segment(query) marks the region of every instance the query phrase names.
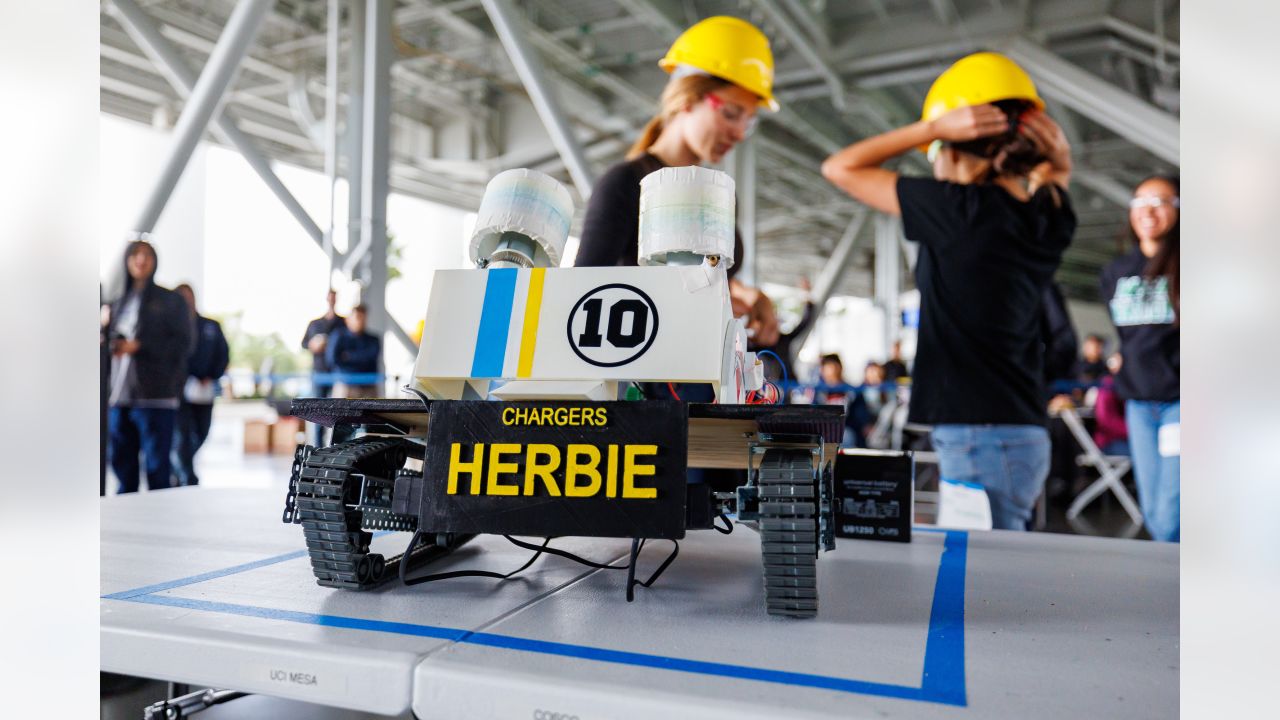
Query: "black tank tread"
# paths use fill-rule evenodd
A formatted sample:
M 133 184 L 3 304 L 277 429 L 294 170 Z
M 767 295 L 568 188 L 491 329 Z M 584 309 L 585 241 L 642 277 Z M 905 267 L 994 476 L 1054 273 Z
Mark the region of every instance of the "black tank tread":
M 368 552 L 372 534 L 369 529 L 413 530 L 417 519 L 394 514 L 387 508 L 360 505 L 361 483 L 359 473 L 390 478 L 403 462 L 409 450 L 408 441 L 392 438 L 362 437 L 351 441 L 317 449 L 306 455 L 296 485 L 296 517 L 302 526 L 310 560 L 318 585 L 358 590 L 373 589 L 395 576 L 399 555 L 388 560 L 379 554 Z
M 810 450 L 774 448 L 766 451 L 757 475 L 760 498 L 759 522 L 767 613 L 771 615 L 803 618 L 816 617 L 818 607 L 816 561 L 818 544 L 817 491 L 816 457 Z

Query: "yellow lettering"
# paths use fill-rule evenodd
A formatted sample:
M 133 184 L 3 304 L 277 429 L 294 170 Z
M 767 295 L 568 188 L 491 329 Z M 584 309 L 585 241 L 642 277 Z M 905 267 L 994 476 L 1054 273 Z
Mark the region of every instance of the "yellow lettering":
M 552 423 L 552 408 L 548 407 L 543 407 L 541 410 L 541 419 L 540 424 L 544 425 L 548 425 Z
M 495 443 L 490 446 L 489 455 L 489 465 L 487 477 L 486 490 L 487 495 L 510 496 L 519 495 L 519 489 L 516 485 L 500 484 L 497 479 L 500 474 L 508 474 L 517 472 L 519 468 L 518 464 L 511 462 L 502 462 L 500 457 L 504 454 L 520 452 L 521 446 L 517 444 L 503 443 Z
M 471 475 L 470 494 L 475 495 L 480 494 L 480 483 L 483 461 L 484 443 L 479 443 L 474 446 L 473 460 L 468 463 L 461 462 L 461 443 L 451 444 L 449 472 L 447 484 L 447 494 L 457 494 L 458 476 L 465 473 Z
M 561 407 L 556 407 L 554 413 L 554 418 L 556 426 L 563 426 L 567 424 L 567 420 L 568 412 L 567 408 Z
M 560 465 L 561 453 L 557 446 L 549 444 L 530 444 L 527 449 L 523 494 L 528 497 L 534 493 L 535 478 L 540 478 L 545 486 L 550 497 L 561 497 L 561 492 L 552 473 Z M 538 461 L 539 456 L 544 456 L 549 459 L 545 464 Z
M 513 416 L 515 412 L 515 409 L 511 407 L 506 407 L 502 413 L 502 421 L 504 425 L 511 425 L 514 421 Z
M 617 498 L 617 478 L 618 446 L 615 444 L 608 444 L 608 464 L 606 488 L 606 498 Z
M 597 408 L 595 413 L 596 419 L 595 426 L 603 426 L 607 424 L 607 412 L 606 408 Z
M 569 410 L 569 424 L 574 426 L 582 424 L 582 408 L 578 407 L 574 407 Z
M 565 497 L 591 497 L 599 492 L 602 480 L 598 467 L 601 457 L 599 449 L 595 446 L 582 444 L 569 444 L 568 449 L 568 458 L 565 477 Z M 584 486 L 579 486 L 576 481 L 579 475 L 584 475 L 590 478 L 590 482 Z M 591 460 L 587 464 L 579 461 L 581 456 L 586 456 Z
M 651 464 L 637 464 L 636 460 L 638 455 L 655 455 L 657 451 L 657 445 L 625 445 L 622 498 L 651 499 L 656 498 L 656 488 L 635 487 L 634 483 L 636 476 L 651 476 L 655 474 L 655 466 Z

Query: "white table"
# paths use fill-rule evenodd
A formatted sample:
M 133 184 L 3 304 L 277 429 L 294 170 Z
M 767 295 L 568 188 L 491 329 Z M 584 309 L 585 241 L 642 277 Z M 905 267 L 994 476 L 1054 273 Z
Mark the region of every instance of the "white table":
M 611 718 L 694 717 L 1033 717 L 1172 717 L 1178 709 L 1178 549 L 1175 545 L 1057 535 L 920 531 L 911 545 L 847 540 L 819 559 L 821 611 L 816 621 L 770 618 L 763 611 L 758 536 L 743 526 L 729 536 L 698 530 L 682 541 L 679 557 L 656 584 L 625 603 L 623 571 L 596 571 L 555 556 L 541 559 L 517 580 L 462 579 L 359 593 L 321 588 L 312 579 L 299 527 L 280 524 L 282 492 L 185 488 L 104 499 L 102 503 L 102 670 L 233 689 L 379 713 L 448 718 L 513 717 Z M 529 556 L 502 539 L 486 535 L 435 568 L 513 570 Z M 554 544 L 600 562 L 624 560 L 628 541 L 578 538 Z M 389 555 L 402 550 L 407 533 L 375 537 L 374 549 Z M 670 543 L 652 542 L 642 557 L 642 576 L 663 558 Z

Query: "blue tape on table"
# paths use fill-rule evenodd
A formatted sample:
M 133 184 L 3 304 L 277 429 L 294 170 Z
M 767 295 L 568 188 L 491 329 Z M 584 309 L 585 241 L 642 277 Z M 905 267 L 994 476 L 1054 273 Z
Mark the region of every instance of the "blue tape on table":
M 157 593 L 305 557 L 306 551 L 289 553 L 202 574 L 107 595 L 102 598 L 338 628 L 436 638 L 463 644 L 672 671 L 732 678 L 958 706 L 967 705 L 964 647 L 964 600 L 968 535 L 966 531 L 918 528 L 921 532 L 937 532 L 944 535 L 944 548 L 939 561 L 925 649 L 921 685 L 917 687 L 641 653 L 436 626 L 318 614 L 161 595 Z

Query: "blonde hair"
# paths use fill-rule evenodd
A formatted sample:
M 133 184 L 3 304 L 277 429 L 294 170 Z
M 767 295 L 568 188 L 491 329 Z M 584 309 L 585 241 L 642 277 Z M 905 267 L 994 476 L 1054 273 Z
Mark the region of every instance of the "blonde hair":
M 700 101 L 713 91 L 732 85 L 728 80 L 708 75 L 687 75 L 680 77 L 673 77 L 667 84 L 663 91 L 660 102 L 660 110 L 644 127 L 640 136 L 627 152 L 626 159 L 631 160 L 643 155 L 654 144 L 666 125 L 683 109 Z

